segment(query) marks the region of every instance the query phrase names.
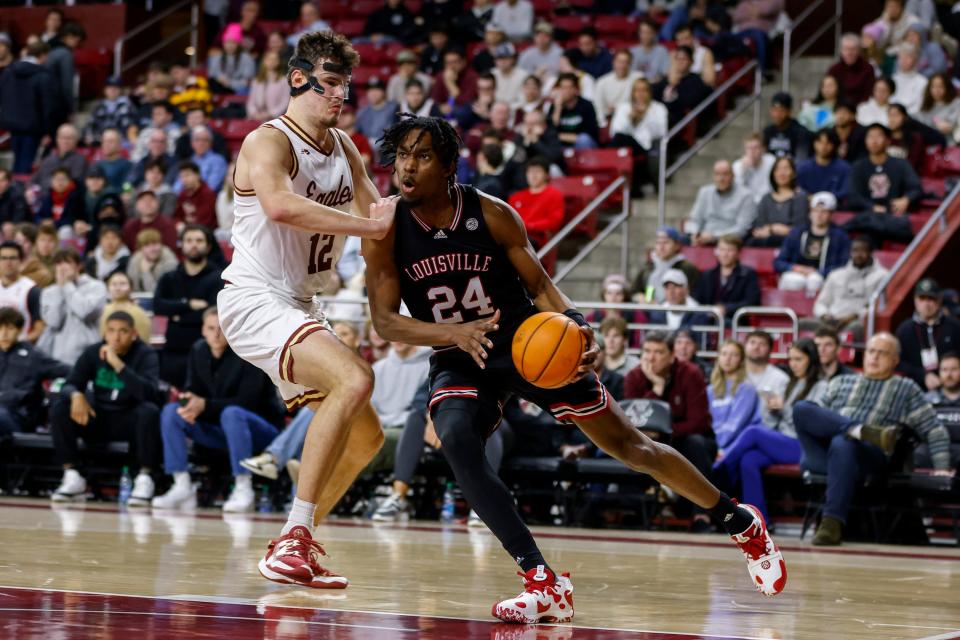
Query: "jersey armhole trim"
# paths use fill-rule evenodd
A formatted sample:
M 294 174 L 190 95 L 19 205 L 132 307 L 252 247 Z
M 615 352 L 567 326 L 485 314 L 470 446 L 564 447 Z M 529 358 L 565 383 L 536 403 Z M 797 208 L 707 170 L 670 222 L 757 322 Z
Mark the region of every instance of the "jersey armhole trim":
M 299 161 L 294 147 L 292 141 L 289 136 L 285 134 L 286 139 L 287 139 L 291 162 L 291 167 L 288 173 L 291 180 L 295 179 L 299 172 Z M 261 125 L 266 128 L 270 128 L 281 131 L 279 128 L 271 124 L 268 123 Z

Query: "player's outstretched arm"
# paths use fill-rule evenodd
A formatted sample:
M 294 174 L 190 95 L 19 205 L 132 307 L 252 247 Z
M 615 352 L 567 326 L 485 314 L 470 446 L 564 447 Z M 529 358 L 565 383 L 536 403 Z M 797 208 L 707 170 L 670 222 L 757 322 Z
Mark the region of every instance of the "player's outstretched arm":
M 422 321 L 399 314 L 401 301 L 399 277 L 393 256 L 394 236 L 393 231 L 383 240 L 363 240 L 362 250 L 366 263 L 366 281 L 373 325 L 380 336 L 387 340 L 422 346 L 456 346 L 470 354 L 481 368 L 485 367 L 484 361 L 487 357 L 487 348 L 492 348 L 492 342 L 485 334 L 497 330 L 500 314 L 499 309 L 490 317 L 463 324 L 445 324 Z
M 292 162 L 289 142 L 281 132 L 270 128 L 260 128 L 251 133 L 243 143 L 237 164 L 244 165 L 251 184 L 266 214 L 271 220 L 310 232 L 340 235 L 355 235 L 360 237 L 383 238 L 391 227 L 395 208 L 395 199 L 382 199 L 368 206 L 371 215 L 367 218 L 352 215 L 318 203 L 294 192 L 290 173 Z
M 569 314 L 580 323 L 588 346 L 581 361 L 581 365 L 578 370 L 579 375 L 584 375 L 593 370 L 593 365 L 599 351 L 590 328 L 586 324 L 581 314 L 577 313 L 572 302 L 554 283 L 544 269 L 529 242 L 523 222 L 515 210 L 505 202 L 482 193 L 481 202 L 485 220 L 496 242 L 504 247 L 508 258 L 516 270 L 529 294 L 533 297 L 534 304 L 539 311 L 550 311 Z

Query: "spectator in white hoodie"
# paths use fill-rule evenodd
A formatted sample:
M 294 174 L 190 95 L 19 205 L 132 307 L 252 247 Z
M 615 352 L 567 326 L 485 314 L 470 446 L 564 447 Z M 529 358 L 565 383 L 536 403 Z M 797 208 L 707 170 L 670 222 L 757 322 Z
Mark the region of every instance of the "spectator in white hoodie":
M 893 75 L 893 79 L 896 85 L 896 90 L 890 102 L 902 104 L 911 116 L 916 116 L 920 111 L 926 87 L 929 79 L 917 70 L 917 64 L 919 57 L 919 53 L 913 45 L 903 43 L 900 47 L 897 59 L 897 69 Z
M 72 367 L 85 349 L 100 340 L 99 325 L 100 315 L 107 301 L 107 289 L 103 282 L 83 273 L 81 256 L 73 249 L 61 249 L 54 254 L 55 282 L 41 292 L 41 315 L 46 327 L 38 342 L 38 349 Z

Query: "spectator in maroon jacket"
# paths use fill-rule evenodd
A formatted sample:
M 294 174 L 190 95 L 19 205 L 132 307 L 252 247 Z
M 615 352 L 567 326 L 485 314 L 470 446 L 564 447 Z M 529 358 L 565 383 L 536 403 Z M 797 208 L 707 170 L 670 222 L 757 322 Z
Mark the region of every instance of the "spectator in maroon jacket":
M 432 92 L 432 98 L 444 116 L 449 115 L 453 110 L 454 106 L 465 106 L 471 104 L 476 97 L 477 74 L 469 68 L 463 52 L 455 49 L 449 49 L 443 54 L 444 66 L 442 71 L 437 75 Z
M 535 247 L 542 247 L 562 225 L 564 218 L 564 197 L 562 192 L 549 184 L 549 161 L 545 158 L 537 156 L 527 162 L 526 175 L 529 188 L 510 195 L 509 204 L 518 212 L 524 223 L 530 240 Z
M 864 102 L 870 98 L 874 82 L 876 78 L 876 71 L 871 63 L 861 56 L 860 38 L 854 33 L 847 33 L 841 38 L 840 60 L 830 67 L 827 74 L 836 78 L 846 97 L 856 104 Z
M 174 214 L 178 230 L 189 224 L 203 225 L 209 229 L 217 229 L 216 206 L 216 195 L 205 182 L 201 179 L 199 166 L 192 162 L 188 161 L 181 164 L 179 171 L 180 182 L 183 188 L 177 199 L 177 205 Z
M 706 381 L 700 368 L 692 363 L 679 360 L 673 354 L 673 337 L 665 331 L 647 331 L 644 336 L 641 363 L 626 375 L 624 387 L 624 398 L 659 400 L 665 402 L 670 406 L 672 427 L 671 445 L 679 451 L 706 477 L 711 477 L 712 463 L 716 454 L 716 444 L 712 433 L 711 418 L 706 390 Z M 693 531 L 706 531 L 710 529 L 710 521 L 703 509 L 694 509 Z
M 123 227 L 122 234 L 124 244 L 132 251 L 136 249 L 138 234 L 145 229 L 156 229 L 160 234 L 164 245 L 175 251 L 177 240 L 176 224 L 169 218 L 160 214 L 160 203 L 156 194 L 151 190 L 144 190 L 138 194 L 135 203 L 135 216 L 126 222 Z

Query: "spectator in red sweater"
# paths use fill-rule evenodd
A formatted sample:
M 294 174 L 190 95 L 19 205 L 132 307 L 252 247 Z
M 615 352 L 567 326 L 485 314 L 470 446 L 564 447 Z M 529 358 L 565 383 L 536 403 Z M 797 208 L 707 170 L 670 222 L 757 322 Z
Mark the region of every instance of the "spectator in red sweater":
M 156 229 L 160 234 L 163 244 L 175 252 L 177 248 L 177 232 L 175 223 L 169 218 L 160 214 L 160 203 L 156 194 L 150 190 L 144 190 L 138 194 L 135 203 L 135 216 L 125 223 L 122 230 L 123 243 L 132 251 L 137 250 L 137 236 L 143 229 Z
M 871 96 L 873 85 L 876 78 L 876 71 L 871 63 L 861 56 L 861 47 L 859 35 L 848 33 L 841 38 L 840 59 L 828 69 L 827 74 L 836 78 L 839 84 L 843 89 L 845 96 L 855 104 L 859 104 L 868 100 Z
M 217 229 L 216 206 L 216 195 L 201 178 L 200 169 L 194 162 L 188 161 L 181 164 L 179 174 L 182 190 L 177 199 L 177 204 L 174 214 L 178 231 L 188 224 L 195 224 L 202 225 L 210 229 Z
M 564 200 L 562 192 L 549 185 L 549 161 L 540 155 L 528 160 L 526 167 L 527 189 L 516 192 L 510 196 L 509 203 L 519 214 L 523 221 L 532 244 L 538 248 L 547 242 L 553 234 L 562 226 L 564 218 Z
M 665 331 L 647 331 L 644 336 L 641 363 L 626 375 L 624 386 L 624 398 L 659 400 L 670 404 L 672 427 L 671 445 L 679 451 L 706 477 L 710 477 L 716 452 L 716 443 L 713 435 L 704 375 L 698 366 L 692 363 L 679 360 L 673 354 L 673 336 Z M 711 529 L 709 518 L 702 509 L 694 508 L 692 529 L 696 532 L 705 532 Z

